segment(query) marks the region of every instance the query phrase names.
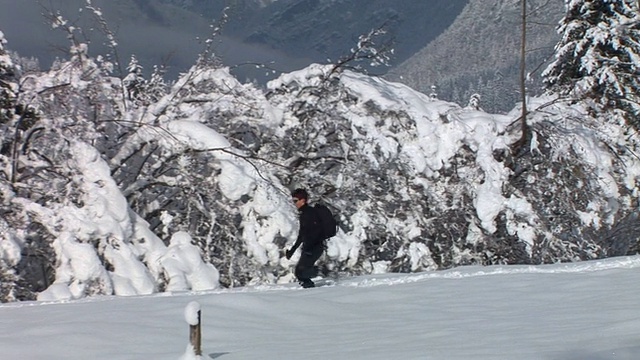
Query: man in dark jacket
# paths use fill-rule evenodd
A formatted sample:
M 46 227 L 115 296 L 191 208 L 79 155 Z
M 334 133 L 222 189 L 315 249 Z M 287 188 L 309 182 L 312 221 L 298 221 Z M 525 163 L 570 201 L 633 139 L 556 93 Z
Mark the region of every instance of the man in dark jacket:
M 317 270 L 314 263 L 319 259 L 324 250 L 322 227 L 319 217 L 314 208 L 308 205 L 308 194 L 306 190 L 302 189 L 296 189 L 292 194 L 293 200 L 295 205 L 298 209 L 300 226 L 298 238 L 292 248 L 286 251 L 286 256 L 289 260 L 299 246 L 302 245 L 301 255 L 295 270 L 295 275 L 301 285 L 305 288 L 314 287 L 315 285 L 311 279 L 317 275 Z

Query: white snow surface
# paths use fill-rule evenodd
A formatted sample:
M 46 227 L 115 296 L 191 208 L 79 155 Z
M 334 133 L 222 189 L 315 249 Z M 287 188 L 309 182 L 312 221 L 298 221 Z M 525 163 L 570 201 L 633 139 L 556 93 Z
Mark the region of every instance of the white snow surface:
M 70 301 L 13 303 L 0 305 L 0 345 L 3 359 L 127 360 L 136 359 L 425 359 L 483 359 L 634 360 L 640 358 L 640 317 L 637 310 L 640 276 L 640 255 L 579 263 L 529 266 L 461 267 L 447 271 L 410 274 L 389 274 L 339 279 L 336 285 L 304 290 L 292 284 L 260 286 L 198 292 L 178 292 L 132 297 L 103 296 Z M 202 356 L 196 356 L 189 345 L 189 327 L 183 316 L 196 308 L 200 307 L 202 318 Z

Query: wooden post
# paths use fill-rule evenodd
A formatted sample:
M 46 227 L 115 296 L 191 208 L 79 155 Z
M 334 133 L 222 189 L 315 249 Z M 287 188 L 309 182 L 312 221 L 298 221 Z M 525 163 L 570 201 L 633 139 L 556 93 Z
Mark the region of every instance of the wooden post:
M 190 325 L 190 343 L 194 349 L 195 355 L 200 356 L 202 355 L 201 342 L 201 312 L 199 309 L 197 312 L 197 324 L 193 325 Z

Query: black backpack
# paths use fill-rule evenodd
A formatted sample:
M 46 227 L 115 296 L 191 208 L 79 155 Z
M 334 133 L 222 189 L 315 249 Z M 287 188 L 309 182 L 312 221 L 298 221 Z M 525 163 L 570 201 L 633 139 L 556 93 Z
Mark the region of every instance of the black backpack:
M 319 220 L 321 224 L 323 235 L 323 240 L 328 239 L 336 235 L 338 226 L 337 222 L 328 207 L 323 204 L 315 204 L 314 208 L 318 216 Z

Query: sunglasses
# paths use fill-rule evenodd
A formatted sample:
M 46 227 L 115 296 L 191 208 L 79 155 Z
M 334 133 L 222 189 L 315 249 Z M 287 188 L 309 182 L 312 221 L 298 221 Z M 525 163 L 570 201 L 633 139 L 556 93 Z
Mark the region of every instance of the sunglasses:
M 293 203 L 296 203 L 302 199 L 293 198 Z

